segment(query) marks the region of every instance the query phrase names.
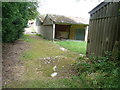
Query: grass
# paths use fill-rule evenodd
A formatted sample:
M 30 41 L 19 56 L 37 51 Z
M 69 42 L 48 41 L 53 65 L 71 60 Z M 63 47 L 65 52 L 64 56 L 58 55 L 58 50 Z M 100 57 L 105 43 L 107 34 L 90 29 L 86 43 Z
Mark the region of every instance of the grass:
M 86 52 L 86 47 L 87 43 L 82 41 L 57 41 L 57 44 L 71 51 L 83 54 L 87 53 Z
M 17 87 L 16 86 L 20 88 L 78 88 L 82 87 L 81 84 L 82 86 L 82 82 L 74 79 L 74 75 L 72 80 L 72 77 L 71 79 L 69 78 L 55 79 L 50 79 L 44 80 L 46 79 L 42 80 L 30 80 L 20 83 L 15 83 L 14 81 L 14 87 L 13 88 Z
M 84 85 L 82 85 L 82 82 L 77 80 L 74 75 L 73 77 L 69 72 L 71 70 L 72 66 L 75 62 L 75 61 L 79 56 L 79 54 L 71 52 L 65 51 L 65 52 L 61 50 L 59 46 L 52 42 L 41 38 L 28 35 L 26 35 L 21 39 L 26 42 L 29 46 L 23 53 L 21 56 L 21 59 L 24 63 L 24 70 L 25 70 L 20 79 L 20 80 L 12 82 L 8 85 L 5 87 L 20 88 L 75 88 L 84 87 Z M 51 74 L 54 72 L 53 69 L 54 66 L 57 66 L 57 71 L 55 71 L 59 74 L 54 78 L 51 77 Z M 57 56 L 63 56 L 56 59 L 53 59 L 53 58 L 49 60 L 47 58 L 46 60 L 40 58 L 50 57 L 54 57 Z M 52 63 L 49 63 L 45 64 L 45 61 L 48 61 Z
M 79 53 L 85 54 L 86 44 L 86 42 L 65 41 L 58 41 L 57 44 L 65 46 L 66 46 L 67 49 L 71 47 L 73 49 L 69 49 L 69 51 L 64 51 L 60 50 L 59 46 L 52 42 L 41 38 L 27 35 L 25 35 L 23 40 L 29 44 L 29 48 L 22 54 L 21 58 L 24 63 L 24 66 L 25 70 L 20 80 L 16 81 L 13 82 L 6 86 L 6 87 L 11 88 L 9 87 L 16 88 L 118 88 L 119 80 L 118 74 L 119 68 L 119 61 L 114 61 L 110 59 L 112 58 L 107 56 L 105 57 L 95 57 L 94 55 L 89 59 L 84 56 L 80 56 L 79 54 L 76 54 Z M 51 75 L 54 71 L 52 67 L 57 66 L 57 70 L 55 72 L 59 73 L 58 74 L 55 78 L 51 77 Z M 57 56 L 63 56 L 55 59 L 42 59 L 40 58 L 47 57 L 54 57 Z M 73 69 L 77 72 L 75 74 L 75 72 L 71 74 L 69 71 L 72 71 Z M 45 61 L 49 61 L 51 63 L 47 63 L 46 65 Z M 78 53 L 74 53 L 75 52 L 77 52 Z M 70 52 L 71 51 L 74 51 L 72 52 Z
M 37 40 L 33 38 L 28 38 L 31 36 L 35 36 L 33 35 L 26 34 L 22 36 L 21 40 L 26 41 L 24 42 L 32 43 L 37 42 Z
M 55 43 L 51 43 L 53 42 L 37 37 L 40 39 L 32 38 L 31 39 L 29 35 L 25 35 L 23 39 L 25 41 L 29 43 L 31 47 L 29 48 L 31 49 L 29 49 L 23 53 L 22 58 L 22 60 L 29 60 L 41 58 L 46 57 L 50 57 L 57 56 L 63 53 L 58 47 L 53 44 Z

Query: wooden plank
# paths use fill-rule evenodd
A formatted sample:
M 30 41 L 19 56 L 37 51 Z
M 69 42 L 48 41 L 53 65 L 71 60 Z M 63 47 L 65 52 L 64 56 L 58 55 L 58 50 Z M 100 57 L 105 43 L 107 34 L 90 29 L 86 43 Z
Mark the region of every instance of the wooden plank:
M 108 16 L 108 25 L 106 31 L 106 47 L 105 45 L 106 49 L 105 47 L 106 50 L 104 51 L 109 51 L 110 45 L 110 37 L 112 24 L 111 23 L 111 17 L 110 19 L 111 16 L 112 4 L 111 2 L 108 7 L 108 13 L 107 11 L 108 15 L 107 18 Z
M 120 43 L 120 15 L 118 18 L 119 21 L 118 22 L 118 40 Z M 120 48 L 120 47 L 119 46 L 119 48 Z
M 113 21 L 111 22 L 113 23 L 112 32 L 111 31 L 112 35 L 111 39 L 112 37 L 111 41 L 112 39 L 111 44 L 111 51 L 113 49 L 114 45 L 117 40 L 116 37 L 118 33 L 117 26 L 118 22 L 117 17 L 118 15 L 119 3 L 113 3 L 113 12 L 114 10 L 113 15 L 116 17 L 112 17 Z M 117 33 L 116 34 L 116 32 L 117 32 Z
M 103 8 L 100 9 L 99 18 L 101 18 L 103 17 Z
M 97 48 L 96 47 L 97 35 L 98 21 L 99 23 L 98 19 L 96 20 L 95 21 L 94 30 L 93 34 L 94 33 L 93 37 L 92 41 L 93 39 L 93 44 L 92 47 L 93 45 L 92 49 L 94 54 L 96 55 L 96 50 Z
M 116 30 L 115 37 L 114 37 L 116 41 L 119 41 L 118 37 L 120 36 L 119 34 L 120 28 L 119 30 L 120 25 L 119 22 L 119 18 L 120 16 L 116 16 Z
M 91 54 L 94 53 L 94 45 L 95 41 L 94 43 L 95 32 L 96 24 L 96 20 L 93 20 L 93 25 L 91 35 Z
M 115 17 L 113 17 L 111 18 L 112 22 L 111 21 L 112 24 L 110 37 L 110 49 L 108 50 L 112 51 L 115 41 L 115 38 L 114 38 L 116 30 L 116 24 Z
M 115 37 L 114 37 L 116 41 L 119 41 L 118 37 L 120 36 L 119 34 L 120 34 L 119 30 L 120 32 L 120 21 L 119 23 L 120 19 L 119 17 L 120 17 L 119 15 L 118 17 L 119 13 L 118 11 L 120 7 L 120 4 L 119 6 L 120 3 L 114 3 L 116 4 L 116 18 L 115 16 L 116 22 L 116 28 Z
M 89 52 L 91 55 L 92 51 L 92 42 L 93 44 L 92 37 L 94 36 L 92 36 L 94 29 L 94 19 L 93 21 L 92 19 L 91 24 L 92 22 L 90 30 L 88 31 L 90 31 L 90 35 L 89 40 L 90 41 L 89 46 L 90 47 Z
M 106 47 L 106 31 L 107 27 L 108 23 L 107 25 L 108 21 L 107 23 L 108 19 L 107 16 L 108 8 L 108 4 L 105 8 L 104 6 L 104 12 L 102 13 L 104 13 L 103 26 L 102 25 L 103 29 L 101 33 L 102 37 L 101 35 L 101 47 L 102 45 L 101 50 L 101 54 L 104 55 L 104 51 Z
M 106 17 L 110 17 L 109 16 L 110 12 L 109 14 L 110 8 L 110 4 L 111 4 L 110 2 L 107 6 L 107 7 Z
M 117 41 L 117 37 L 116 37 L 118 34 L 118 28 L 119 26 L 118 19 L 119 21 L 118 16 L 116 16 L 115 19 L 115 24 L 114 22 L 115 26 L 115 29 L 114 40 Z
M 103 44 L 102 40 L 104 29 L 104 23 L 105 25 L 104 19 L 101 19 L 101 22 L 99 34 L 100 36 L 98 37 L 100 37 L 98 41 L 99 41 L 99 48 L 98 52 L 99 50 L 99 55 L 102 56 L 102 50 L 103 46 L 102 42 Z
M 99 54 L 101 57 L 103 54 L 105 42 L 105 34 L 106 26 L 107 22 L 106 24 L 107 19 L 106 16 L 107 6 L 106 6 L 104 7 L 103 8 L 103 15 L 102 16 L 103 20 L 102 18 L 101 25 L 100 35 L 101 35 L 100 41 Z M 105 18 L 103 18 L 103 17 L 104 17 Z
M 114 23 L 114 17 L 110 17 L 112 16 L 113 16 L 114 12 L 114 6 L 113 8 L 114 4 L 113 2 L 110 6 L 110 10 L 109 13 L 110 11 L 110 16 L 109 15 L 110 19 L 110 27 L 108 35 L 109 34 L 108 36 L 109 38 L 108 51 L 111 51 L 112 50 L 113 42 L 114 29 L 114 25 L 115 21 Z
M 101 30 L 102 19 L 99 19 L 98 22 L 97 32 L 96 37 L 96 55 L 99 56 L 100 56 L 100 51 L 99 47 L 101 47 L 100 40 L 101 36 L 100 32 L 102 29 Z
M 96 21 L 98 20 L 94 20 L 93 23 L 93 30 L 92 28 L 93 31 L 91 35 L 92 39 L 91 37 L 91 54 L 95 53 L 94 52 L 95 47 L 94 49 L 94 43 L 95 39 L 94 41 L 95 33 L 95 31 L 96 27 L 95 29 L 96 25 Z
M 108 24 L 108 18 L 105 18 L 104 21 L 105 25 L 104 23 L 104 28 L 102 34 L 103 34 L 102 41 L 102 55 L 104 55 L 104 51 L 106 50 L 106 33 L 107 29 L 106 31 Z
M 94 35 L 95 33 L 94 41 L 94 52 L 97 57 L 97 44 L 98 36 L 97 38 L 98 33 L 96 32 L 98 32 L 99 24 L 99 20 L 97 19 L 95 30 L 95 31 Z

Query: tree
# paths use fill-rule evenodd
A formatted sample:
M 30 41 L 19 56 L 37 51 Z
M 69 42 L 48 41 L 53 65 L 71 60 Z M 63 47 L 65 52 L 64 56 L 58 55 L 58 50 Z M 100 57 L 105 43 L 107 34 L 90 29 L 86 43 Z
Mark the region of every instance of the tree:
M 23 34 L 23 30 L 27 25 L 28 20 L 33 19 L 37 16 L 38 12 L 37 11 L 37 7 L 38 7 L 37 3 L 33 2 L 2 2 L 2 38 L 3 42 L 9 42 L 14 41 L 20 38 Z

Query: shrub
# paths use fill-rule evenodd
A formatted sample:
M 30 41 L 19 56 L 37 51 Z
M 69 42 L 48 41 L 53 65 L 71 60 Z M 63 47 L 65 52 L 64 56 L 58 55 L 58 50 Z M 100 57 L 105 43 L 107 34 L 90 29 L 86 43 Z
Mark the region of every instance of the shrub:
M 3 42 L 9 42 L 14 41 L 20 38 L 23 34 L 23 30 L 27 25 L 28 20 L 33 19 L 36 17 L 37 13 L 37 3 L 29 2 L 3 2 L 2 5 L 2 36 Z

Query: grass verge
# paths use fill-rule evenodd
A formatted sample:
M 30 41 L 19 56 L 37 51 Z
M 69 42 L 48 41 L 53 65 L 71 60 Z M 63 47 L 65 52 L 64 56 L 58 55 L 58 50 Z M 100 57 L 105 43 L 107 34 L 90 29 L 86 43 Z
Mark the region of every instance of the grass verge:
M 86 47 L 87 43 L 82 41 L 77 42 L 79 41 L 57 41 L 57 44 L 71 51 L 83 54 L 87 53 L 86 52 Z

